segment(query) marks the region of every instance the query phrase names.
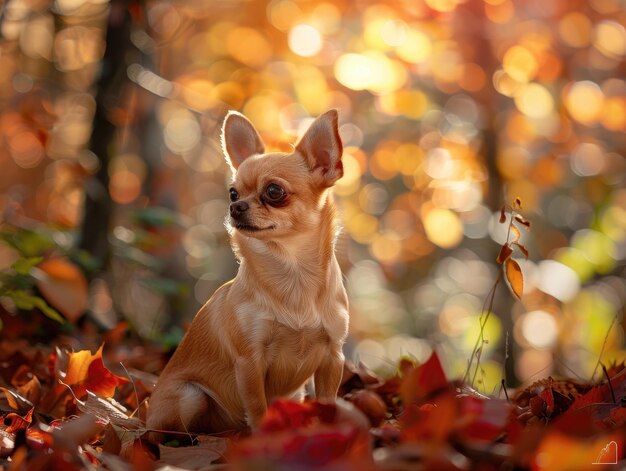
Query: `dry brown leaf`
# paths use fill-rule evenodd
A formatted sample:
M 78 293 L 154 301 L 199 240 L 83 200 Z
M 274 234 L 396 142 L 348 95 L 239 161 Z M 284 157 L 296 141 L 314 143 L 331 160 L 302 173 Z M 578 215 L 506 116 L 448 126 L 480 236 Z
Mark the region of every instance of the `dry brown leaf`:
M 88 301 L 88 287 L 86 278 L 80 269 L 71 262 L 60 258 L 55 258 L 44 261 L 35 268 L 31 272 L 36 281 L 36 285 L 47 302 L 62 314 L 71 322 L 77 321 L 87 309 Z
M 162 465 L 172 465 L 181 468 L 199 470 L 207 470 L 211 469 L 211 464 L 223 457 L 228 443 L 226 439 L 221 439 L 216 441 L 200 443 L 198 446 L 178 447 L 170 447 L 159 444 L 160 458 L 157 464 Z
M 100 434 L 104 429 L 105 425 L 95 416 L 91 414 L 86 414 L 77 418 L 61 422 L 58 428 L 54 429 L 53 434 L 56 446 L 60 444 L 70 449 L 90 441 L 90 439 Z
M 31 409 L 34 405 L 29 400 L 17 393 L 7 388 L 0 387 L 0 391 L 3 391 L 5 394 L 7 403 L 11 408 L 16 410 L 21 413 L 24 413 Z
M 41 384 L 36 376 L 33 376 L 29 381 L 18 388 L 17 392 L 20 396 L 24 398 L 34 405 L 38 405 L 41 398 L 42 391 L 41 390 Z
M 78 409 L 86 413 L 94 415 L 100 420 L 128 430 L 143 430 L 143 424 L 138 418 L 130 418 L 127 414 L 125 409 L 121 406 L 98 396 L 88 391 L 87 400 L 78 402 Z
M 520 300 L 523 292 L 523 287 L 524 283 L 523 276 L 520 265 L 514 259 L 508 258 L 505 263 L 505 272 L 506 278 L 515 296 Z

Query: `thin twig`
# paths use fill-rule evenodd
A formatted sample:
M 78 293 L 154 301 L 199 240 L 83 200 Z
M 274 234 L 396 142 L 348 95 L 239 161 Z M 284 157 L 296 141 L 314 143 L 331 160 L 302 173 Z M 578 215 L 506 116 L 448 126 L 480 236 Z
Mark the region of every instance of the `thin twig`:
M 505 380 L 504 377 L 501 381 L 501 385 L 506 398 L 507 402 L 510 402 L 510 398 L 509 398 L 506 386 Z
M 617 403 L 613 388 L 612 383 L 605 365 L 603 364 L 602 363 L 602 368 L 605 376 L 607 379 L 614 405 L 615 404 Z
M 130 417 L 133 417 L 135 413 L 139 410 L 140 404 L 138 396 L 138 394 L 135 383 L 133 379 L 124 364 L 120 361 L 119 363 L 120 363 L 133 387 L 134 393 L 136 399 L 137 407 L 130 415 Z
M 608 337 L 614 325 L 617 321 L 617 315 L 615 315 L 606 333 L 602 346 L 601 350 L 598 357 L 598 360 L 595 367 L 592 375 L 590 381 L 593 381 L 593 377 L 594 378 L 598 368 L 600 366 L 602 357 L 608 340 Z

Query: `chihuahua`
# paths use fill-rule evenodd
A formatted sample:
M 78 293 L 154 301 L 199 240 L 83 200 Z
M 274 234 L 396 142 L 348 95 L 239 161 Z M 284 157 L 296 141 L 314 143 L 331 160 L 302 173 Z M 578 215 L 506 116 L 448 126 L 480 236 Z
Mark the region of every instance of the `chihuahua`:
M 342 348 L 348 329 L 348 302 L 334 248 L 337 233 L 336 212 L 331 188 L 343 174 L 341 140 L 339 136 L 337 110 L 330 110 L 314 121 L 291 153 L 265 153 L 265 146 L 251 122 L 238 112 L 228 112 L 222 128 L 222 148 L 233 175 L 229 196 L 231 201 L 226 224 L 239 265 L 237 276 L 219 288 L 197 314 L 181 343 L 162 373 L 150 400 L 147 428 L 158 433 L 246 431 L 256 428 L 273 398 L 285 397 L 302 399 L 306 383 L 312 378 L 316 397 L 323 400 L 335 400 L 342 376 L 344 359 Z

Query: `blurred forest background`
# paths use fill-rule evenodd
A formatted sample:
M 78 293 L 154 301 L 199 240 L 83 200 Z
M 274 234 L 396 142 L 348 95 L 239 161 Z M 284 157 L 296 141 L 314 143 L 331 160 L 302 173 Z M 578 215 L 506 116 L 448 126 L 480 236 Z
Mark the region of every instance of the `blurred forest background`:
M 529 260 L 519 259 L 526 280 L 521 303 L 500 286 L 485 329 L 477 388 L 496 393 L 503 377 L 509 385 L 558 374 L 589 379 L 601 361 L 625 360 L 624 331 L 626 232 L 626 8 L 624 0 L 399 0 L 392 1 L 216 0 L 172 1 L 4 0 L 0 8 L 0 204 L 2 215 L 0 254 L 3 343 L 25 332 L 33 343 L 49 340 L 58 333 L 78 338 L 94 327 L 108 335 L 127 324 L 130 337 L 168 349 L 176 345 L 197 308 L 237 270 L 224 227 L 229 174 L 219 147 L 220 124 L 228 109 L 240 110 L 257 126 L 269 148 L 287 151 L 314 117 L 330 108 L 339 109 L 345 174 L 336 189 L 345 227 L 337 248 L 351 298 L 351 337 L 346 347 L 348 355 L 378 370 L 391 369 L 405 353 L 424 361 L 435 345 L 451 375 L 463 375 L 479 334 L 479 318 L 498 271 L 495 259 L 506 236 L 506 225 L 498 224 L 501 206 L 521 197 L 522 215 L 533 223 L 520 239 L 530 250 Z M 11 328 L 16 319 L 26 320 L 31 330 Z M 70 322 L 63 325 L 53 320 L 60 315 Z

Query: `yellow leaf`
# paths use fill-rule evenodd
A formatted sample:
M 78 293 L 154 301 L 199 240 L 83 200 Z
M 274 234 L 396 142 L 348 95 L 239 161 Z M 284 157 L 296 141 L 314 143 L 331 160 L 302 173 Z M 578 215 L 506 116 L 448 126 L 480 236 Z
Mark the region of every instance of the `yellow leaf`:
M 513 234 L 515 238 L 513 242 L 514 243 L 518 242 L 520 240 L 521 234 L 519 230 L 515 225 L 511 225 L 510 228 L 510 229 Z
M 522 299 L 521 298 L 523 291 L 523 276 L 520 265 L 514 260 L 509 257 L 505 262 L 505 272 L 506 278 L 513 292 L 518 299 Z

